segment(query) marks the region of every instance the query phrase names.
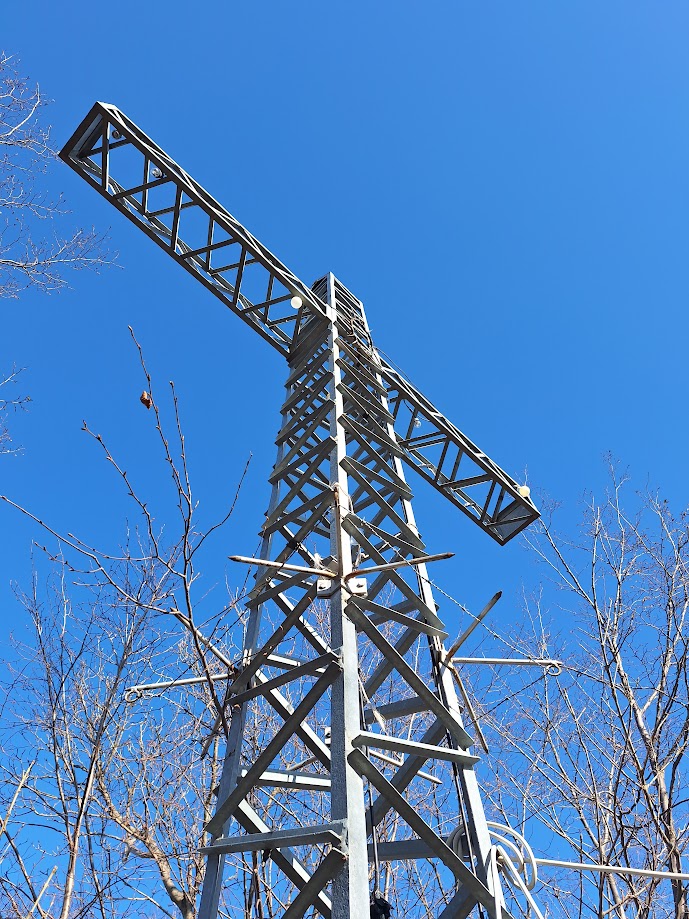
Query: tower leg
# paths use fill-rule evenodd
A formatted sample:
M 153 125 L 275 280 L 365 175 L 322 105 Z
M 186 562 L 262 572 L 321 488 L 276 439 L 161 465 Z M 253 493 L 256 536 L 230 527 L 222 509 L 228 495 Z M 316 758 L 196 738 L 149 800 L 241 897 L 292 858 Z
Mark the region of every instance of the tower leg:
M 342 648 L 343 673 L 333 684 L 331 718 L 331 811 L 332 819 L 347 819 L 347 866 L 332 880 L 333 919 L 348 919 L 367 916 L 369 911 L 369 868 L 363 780 L 346 760 L 353 748 L 351 741 L 361 731 L 361 706 L 358 650 L 355 624 L 345 615 L 346 597 L 342 587 L 343 579 L 352 572 L 352 540 L 342 525 L 349 511 L 350 502 L 347 490 L 347 475 L 342 463 L 346 455 L 346 433 L 342 425 L 343 407 L 341 388 L 340 354 L 335 313 L 334 294 L 331 288 L 328 299 L 332 322 L 330 347 L 331 357 L 331 391 L 334 409 L 331 416 L 331 435 L 335 441 L 331 457 L 331 479 L 334 495 L 334 506 L 331 521 L 331 556 L 339 561 L 340 583 L 330 600 L 331 645 Z

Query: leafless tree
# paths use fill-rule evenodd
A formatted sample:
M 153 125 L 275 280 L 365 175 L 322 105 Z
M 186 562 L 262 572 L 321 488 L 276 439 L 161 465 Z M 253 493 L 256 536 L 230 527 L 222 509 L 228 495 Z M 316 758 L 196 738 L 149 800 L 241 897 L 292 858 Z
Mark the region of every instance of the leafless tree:
M 144 367 L 152 424 L 176 497 L 175 513 L 164 530 L 102 439 L 85 428 L 115 471 L 138 511 L 139 525 L 126 531 L 122 547 L 114 552 L 101 550 L 34 520 L 48 538 L 42 547 L 51 571 L 45 588 L 37 575 L 31 590 L 18 595 L 32 623 L 32 640 L 18 646 L 0 717 L 4 767 L 0 780 L 0 800 L 11 813 L 1 828 L 4 838 L 3 869 L 0 873 L 0 915 L 23 917 L 32 909 L 44 919 L 115 916 L 136 903 L 137 914 L 193 917 L 203 869 L 203 826 L 212 813 L 219 774 L 225 712 L 219 676 L 228 673 L 239 651 L 234 645 L 237 597 L 226 595 L 203 624 L 197 623 L 196 585 L 200 552 L 229 519 L 235 502 L 220 520 L 200 530 L 189 477 L 179 409 L 173 386 L 171 401 L 172 444 L 165 432 L 164 415 Z M 128 689 L 137 684 L 178 679 L 193 680 L 140 703 Z M 206 736 L 219 713 L 221 728 L 201 757 L 199 740 Z M 25 777 L 26 762 L 34 762 L 30 775 Z
M 16 298 L 29 287 L 49 294 L 66 286 L 68 270 L 98 269 L 114 262 L 105 247 L 105 236 L 94 229 L 73 228 L 68 225 L 68 213 L 63 196 L 50 193 L 47 173 L 57 157 L 43 113 L 48 101 L 40 90 L 20 74 L 17 58 L 0 51 L 0 298 Z M 17 452 L 18 448 L 12 446 L 8 419 L 10 411 L 24 405 L 30 400 L 25 396 L 6 395 L 15 384 L 20 370 L 13 368 L 0 370 L 0 454 Z
M 191 641 L 159 630 L 141 607 L 109 602 L 104 593 L 91 603 L 73 604 L 61 579 L 53 579 L 49 595 L 30 594 L 23 599 L 34 626 L 34 641 L 25 650 L 21 672 L 16 674 L 5 713 L 3 728 L 5 794 L 18 787 L 27 758 L 35 760 L 4 830 L 5 851 L 0 886 L 1 915 L 23 917 L 36 900 L 45 880 L 51 879 L 36 908 L 43 917 L 116 916 L 136 904 L 137 914 L 193 917 L 204 863 L 199 851 L 204 823 L 211 815 L 219 767 L 219 740 L 212 746 L 207 757 L 200 759 L 198 739 L 207 733 L 211 706 L 203 685 L 172 691 L 163 702 L 152 698 L 139 705 L 124 701 L 129 683 L 150 679 L 154 668 L 169 676 L 181 671 L 187 678 L 200 675 Z
M 57 155 L 51 144 L 50 127 L 44 123 L 43 111 L 48 101 L 37 86 L 32 85 L 20 73 L 16 59 L 6 53 L 0 53 L 0 231 L 0 297 L 16 298 L 26 287 L 34 287 L 46 292 L 57 290 L 66 285 L 65 272 L 70 269 L 97 269 L 110 261 L 103 248 L 104 236 L 95 230 L 67 229 L 65 225 L 66 208 L 62 196 L 53 196 L 46 189 L 45 175 Z
M 668 502 L 651 493 L 633 495 L 627 478 L 611 466 L 610 486 L 603 501 L 590 497 L 578 538 L 559 536 L 552 517 L 527 542 L 550 574 L 543 591 L 525 604 L 527 616 L 513 644 L 534 657 L 562 658 L 565 665 L 560 676 L 531 678 L 517 687 L 512 674 L 496 679 L 478 695 L 495 769 L 490 796 L 497 813 L 523 815 L 518 826 L 543 858 L 680 873 L 689 836 L 688 778 L 689 708 L 689 514 L 672 515 Z M 689 916 L 686 880 L 541 868 L 542 900 L 553 915 L 654 919 Z

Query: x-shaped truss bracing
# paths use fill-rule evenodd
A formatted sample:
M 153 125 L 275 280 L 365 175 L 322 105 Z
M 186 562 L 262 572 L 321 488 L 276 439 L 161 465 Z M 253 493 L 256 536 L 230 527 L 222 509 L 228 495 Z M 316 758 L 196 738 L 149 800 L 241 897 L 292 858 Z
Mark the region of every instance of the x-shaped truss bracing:
M 248 801 L 285 834 L 272 843 L 291 866 L 298 856 L 305 873 L 314 876 L 328 856 L 321 853 L 324 841 L 340 854 L 336 873 L 324 872 L 322 885 L 301 901 L 326 917 L 350 917 L 369 910 L 369 839 L 393 828 L 424 840 L 440 863 L 448 901 L 460 884 L 465 915 L 480 902 L 492 916 L 502 896 L 486 873 L 490 842 L 473 766 L 478 759 L 467 752 L 472 740 L 463 725 L 449 670 L 443 667 L 443 632 L 424 565 L 412 563 L 427 552 L 417 530 L 389 404 L 372 348 L 365 353 L 352 346 L 349 322 L 343 334 L 339 320 L 343 302 L 366 329 L 363 307 L 332 275 L 313 285 L 333 319 L 292 356 L 283 409 L 271 503 L 264 524 L 260 556 L 292 567 L 259 569 L 250 607 L 242 670 L 230 690 L 237 693 L 217 811 L 207 828 L 215 839 L 209 848 L 209 869 L 199 916 L 215 916 L 222 889 L 222 860 L 226 852 L 269 845 L 245 819 Z M 430 826 L 408 801 L 423 800 L 436 782 L 451 783 L 454 764 L 464 812 L 455 818 L 470 830 L 466 863 L 443 840 L 450 827 Z M 279 727 L 264 739 L 261 728 L 286 677 L 292 676 L 289 714 L 276 717 Z M 413 564 L 369 574 L 365 595 L 350 574 L 400 560 Z M 267 790 L 264 777 L 269 769 L 283 773 L 280 803 L 276 804 L 274 775 Z M 371 808 L 365 808 L 364 778 L 377 793 Z M 294 566 L 323 571 L 321 577 L 293 570 Z M 329 791 L 313 791 L 318 780 L 329 780 Z M 294 829 L 283 831 L 286 811 L 293 817 Z M 323 823 L 305 824 L 306 816 L 320 813 Z M 314 743 L 329 728 L 329 745 Z M 248 833 L 236 840 L 236 820 Z M 390 702 L 404 701 L 396 717 Z M 261 702 L 250 712 L 248 695 Z M 372 719 L 377 730 L 365 730 Z

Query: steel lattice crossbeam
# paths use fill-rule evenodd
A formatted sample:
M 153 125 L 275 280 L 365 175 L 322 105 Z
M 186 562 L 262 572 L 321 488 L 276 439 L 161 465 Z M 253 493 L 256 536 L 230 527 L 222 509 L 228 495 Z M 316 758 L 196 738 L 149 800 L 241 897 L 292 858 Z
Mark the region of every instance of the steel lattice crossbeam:
M 276 884 L 291 919 L 315 909 L 325 919 L 361 919 L 369 913 L 369 842 L 384 845 L 386 863 L 403 864 L 410 850 L 434 860 L 441 919 L 460 919 L 481 905 L 490 917 L 510 916 L 497 869 L 476 776 L 471 734 L 465 729 L 443 643 L 446 636 L 426 571 L 427 550 L 417 529 L 403 461 L 415 468 L 498 542 L 505 543 L 539 515 L 526 494 L 380 357 L 372 341 L 362 303 L 330 274 L 307 288 L 137 128 L 112 106 L 95 105 L 61 155 L 67 162 L 285 356 L 288 370 L 270 504 L 264 520 L 255 585 L 248 599 L 249 617 L 238 675 L 228 678 L 229 737 L 215 814 L 208 823 L 207 868 L 199 911 L 199 919 L 215 919 L 222 903 L 225 859 L 238 852 L 265 852 L 281 874 Z M 454 788 L 465 848 L 459 854 L 446 840 L 447 828 L 424 819 L 412 802 L 425 800 L 429 788 Z M 396 842 L 385 838 L 392 824 L 406 834 Z M 373 798 L 365 807 L 365 785 Z
M 206 191 L 120 111 L 110 105 L 97 102 L 59 155 L 75 170 L 243 320 L 288 359 L 311 335 L 318 337 L 326 323 L 326 308 L 321 298 L 290 271 Z M 499 543 L 504 544 L 538 517 L 538 511 L 522 488 L 451 423 L 401 374 L 377 354 L 374 360 L 379 381 L 396 421 L 394 437 L 402 458 Z M 372 359 L 371 338 L 344 297 L 339 312 L 341 335 L 361 356 L 363 367 Z M 296 312 L 289 301 L 296 296 L 303 302 Z

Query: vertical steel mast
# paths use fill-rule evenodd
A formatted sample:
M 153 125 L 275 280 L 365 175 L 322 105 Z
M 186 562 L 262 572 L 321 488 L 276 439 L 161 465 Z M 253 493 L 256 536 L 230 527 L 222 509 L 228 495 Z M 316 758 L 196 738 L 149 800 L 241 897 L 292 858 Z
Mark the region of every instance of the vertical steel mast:
M 288 919 L 316 910 L 325 919 L 358 919 L 388 907 L 382 889 L 394 876 L 394 866 L 424 860 L 442 919 L 469 916 L 476 907 L 494 918 L 510 914 L 474 768 L 473 739 L 464 726 L 426 564 L 433 560 L 418 532 L 403 466 L 412 466 L 495 540 L 504 544 L 539 515 L 525 490 L 501 470 L 377 353 L 361 302 L 331 274 L 307 288 L 139 129 L 114 107 L 96 104 L 63 151 L 61 157 L 287 358 L 288 374 L 269 502 L 258 559 L 240 559 L 257 567 L 241 661 L 226 693 L 229 732 L 216 812 L 208 823 L 207 868 L 199 911 L 199 919 L 215 919 L 222 905 L 224 862 L 239 853 L 272 861 L 270 894 Z M 441 810 L 425 806 L 435 795 L 443 799 Z

